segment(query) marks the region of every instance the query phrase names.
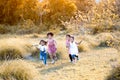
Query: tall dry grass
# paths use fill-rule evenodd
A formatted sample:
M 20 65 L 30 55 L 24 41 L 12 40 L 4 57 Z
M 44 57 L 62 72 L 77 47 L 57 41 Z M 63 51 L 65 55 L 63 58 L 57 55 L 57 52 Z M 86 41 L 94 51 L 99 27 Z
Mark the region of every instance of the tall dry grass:
M 2 79 L 3 80 L 40 80 L 40 76 L 39 73 L 35 67 L 31 64 L 25 61 L 21 60 L 15 60 L 11 61 L 8 61 L 3 63 L 0 67 L 0 80 Z
M 108 76 L 106 80 L 120 80 L 120 67 L 118 67 L 112 70 L 110 75 Z
M 0 42 L 1 46 L 0 44 L 0 60 L 6 60 L 11 59 L 22 58 L 26 57 L 30 55 L 36 51 L 37 50 L 33 48 L 31 44 L 32 43 L 28 43 L 30 42 L 25 39 L 15 38 L 10 38 L 8 39 L 1 39 Z
M 67 50 L 65 46 L 66 46 L 65 41 L 66 40 L 60 39 L 57 41 L 57 52 L 58 58 L 63 59 L 67 59 L 68 58 L 68 54 Z

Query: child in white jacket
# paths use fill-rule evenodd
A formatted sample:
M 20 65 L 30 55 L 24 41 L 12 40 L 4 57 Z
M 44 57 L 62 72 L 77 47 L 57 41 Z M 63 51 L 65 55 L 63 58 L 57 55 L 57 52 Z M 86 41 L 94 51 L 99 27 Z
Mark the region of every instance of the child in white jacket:
M 73 64 L 78 58 L 78 54 L 79 56 L 78 52 L 79 53 L 77 44 L 76 43 L 74 40 L 74 37 L 71 37 L 70 42 L 70 55 L 71 53 Z

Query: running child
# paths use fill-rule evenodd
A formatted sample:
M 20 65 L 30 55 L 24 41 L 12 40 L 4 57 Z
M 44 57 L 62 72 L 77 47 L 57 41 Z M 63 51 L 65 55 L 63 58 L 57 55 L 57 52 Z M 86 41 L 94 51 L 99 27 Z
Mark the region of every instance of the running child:
M 75 63 L 77 61 L 78 57 L 79 54 L 77 53 L 79 53 L 77 45 L 75 41 L 74 42 L 74 38 L 75 37 L 71 36 L 70 41 L 70 53 L 72 57 L 72 62 Z
M 47 66 L 47 45 L 46 47 L 47 42 L 43 40 L 41 40 L 38 47 L 37 47 L 40 51 L 40 55 L 39 56 L 40 60 L 42 60 L 45 66 L 46 64 Z
M 67 35 L 66 36 L 66 45 L 67 51 L 69 55 L 70 62 L 72 62 L 72 57 L 70 53 L 70 40 L 71 36 L 69 34 Z
M 47 44 L 48 48 L 48 52 L 50 57 L 52 61 L 51 63 L 54 64 L 57 59 L 56 54 L 57 49 L 56 46 L 56 42 L 53 38 L 54 34 L 51 32 L 50 32 L 47 34 L 48 40 Z

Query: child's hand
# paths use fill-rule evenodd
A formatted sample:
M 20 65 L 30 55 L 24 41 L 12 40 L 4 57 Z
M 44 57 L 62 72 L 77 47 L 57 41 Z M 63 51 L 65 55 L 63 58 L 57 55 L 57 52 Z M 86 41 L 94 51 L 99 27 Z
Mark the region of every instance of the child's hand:
M 39 44 L 34 44 L 31 46 L 37 47 L 38 45 Z
M 76 41 L 77 46 L 78 45 L 82 43 L 82 39 L 81 41 L 77 43 Z

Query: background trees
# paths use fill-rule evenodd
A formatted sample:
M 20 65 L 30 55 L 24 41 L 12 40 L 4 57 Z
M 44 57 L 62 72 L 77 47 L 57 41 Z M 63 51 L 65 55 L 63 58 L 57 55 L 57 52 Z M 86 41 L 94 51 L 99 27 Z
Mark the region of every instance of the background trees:
M 118 17 L 118 16 L 120 12 L 119 6 L 120 6 L 119 0 L 103 0 L 99 3 L 97 3 L 96 5 L 95 0 L 43 0 L 42 2 L 38 0 L 0 0 L 0 24 L 17 25 L 21 26 L 21 23 L 23 26 L 25 22 L 25 24 L 24 28 L 27 29 L 32 28 L 30 27 L 25 28 L 27 24 L 33 24 L 35 25 L 31 27 L 37 26 L 40 30 L 44 28 L 44 30 L 47 29 L 47 30 L 54 27 L 60 28 L 61 26 L 61 21 L 66 22 L 66 21 L 68 22 L 72 20 L 75 20 L 70 23 L 74 23 L 78 25 L 91 26 L 91 24 L 100 29 L 107 26 L 108 27 L 113 26 Z M 0 29 L 3 29 L 5 27 L 0 27 Z M 68 27 L 66 26 L 64 25 L 64 27 Z M 88 25 L 85 24 L 87 23 Z M 30 26 L 32 25 L 27 25 Z M 4 30 L 6 30 L 5 28 Z M 52 25 L 54 26 L 51 26 Z
M 38 20 L 37 8 L 37 5 L 38 1 L 36 0 L 0 0 L 0 12 L 1 10 L 0 17 L 0 23 L 15 24 L 19 23 L 20 19 L 21 20 L 31 19 L 34 23 L 35 22 Z

